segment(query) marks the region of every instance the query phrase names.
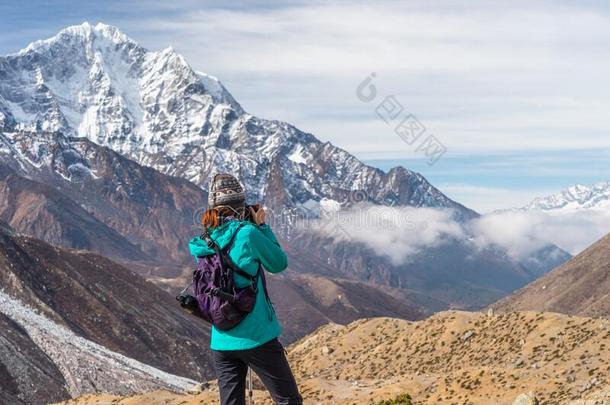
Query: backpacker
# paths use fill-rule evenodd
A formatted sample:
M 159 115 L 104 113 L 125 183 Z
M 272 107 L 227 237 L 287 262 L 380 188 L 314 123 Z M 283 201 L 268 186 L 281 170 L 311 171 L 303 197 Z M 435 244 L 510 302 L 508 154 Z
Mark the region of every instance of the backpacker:
M 242 223 L 237 227 L 225 248 L 221 249 L 205 231 L 201 236 L 215 253 L 197 258 L 197 267 L 193 274 L 193 281 L 177 298 L 184 296 L 186 291 L 192 287 L 195 302 L 193 302 L 194 309 L 193 313 L 213 325 L 220 330 L 229 330 L 241 322 L 253 310 L 258 290 L 258 279 L 262 272 L 260 264 L 257 273 L 253 276 L 239 268 L 231 259 L 228 254 L 238 232 L 244 224 Z M 237 288 L 234 282 L 234 271 L 250 281 L 250 285 L 243 288 Z

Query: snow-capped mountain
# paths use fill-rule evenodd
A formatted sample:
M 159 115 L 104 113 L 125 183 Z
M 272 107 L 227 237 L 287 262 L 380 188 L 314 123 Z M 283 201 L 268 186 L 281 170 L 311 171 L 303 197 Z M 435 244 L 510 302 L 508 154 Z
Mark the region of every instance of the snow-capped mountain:
M 523 210 L 555 211 L 560 210 L 564 211 L 583 210 L 610 210 L 610 181 L 593 184 L 589 186 L 585 185 L 576 185 L 560 192 L 549 196 L 541 197 L 535 199 L 521 209 Z
M 7 132 L 59 131 L 66 136 L 84 137 L 114 150 L 144 165 L 153 167 L 163 173 L 181 177 L 206 188 L 210 173 L 221 170 L 236 173 L 246 184 L 250 200 L 263 200 L 275 207 L 313 206 L 323 200 L 348 201 L 351 191 L 358 190 L 372 203 L 454 208 L 459 218 L 471 218 L 477 214 L 450 199 L 428 183 L 421 175 L 400 167 L 385 172 L 364 164 L 347 152 L 283 122 L 260 119 L 245 112 L 217 79 L 192 69 L 183 57 L 170 48 L 156 52 L 148 51 L 113 27 L 101 24 L 95 26 L 86 23 L 63 30 L 53 38 L 33 43 L 18 53 L 0 58 L 0 128 Z

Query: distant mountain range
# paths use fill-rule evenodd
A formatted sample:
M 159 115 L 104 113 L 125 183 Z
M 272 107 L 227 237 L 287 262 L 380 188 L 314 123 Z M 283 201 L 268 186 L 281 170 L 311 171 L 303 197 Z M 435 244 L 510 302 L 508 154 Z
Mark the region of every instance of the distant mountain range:
M 585 210 L 589 209 L 596 210 L 610 210 L 610 181 L 606 181 L 587 186 L 588 185 L 576 185 L 558 193 L 543 197 L 538 197 L 521 209 L 523 210 L 559 211 L 566 211 Z

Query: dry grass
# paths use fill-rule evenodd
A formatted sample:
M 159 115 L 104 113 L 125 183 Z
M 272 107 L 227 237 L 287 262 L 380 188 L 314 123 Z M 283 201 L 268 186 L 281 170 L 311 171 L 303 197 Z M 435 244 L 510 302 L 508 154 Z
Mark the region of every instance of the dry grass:
M 596 398 L 610 402 L 610 321 L 545 313 L 525 312 L 491 316 L 478 313 L 442 312 L 418 323 L 390 318 L 375 318 L 359 320 L 345 326 L 328 324 L 289 347 L 289 357 L 306 403 L 351 404 L 375 403 L 407 393 L 413 396 L 413 404 L 510 404 L 520 393 L 534 391 L 542 404 L 554 405 L 574 403 L 585 398 Z M 217 391 L 213 388 L 198 395 L 189 396 L 166 393 L 155 393 L 129 398 L 118 398 L 106 396 L 86 397 L 66 404 L 217 404 Z M 265 391 L 256 391 L 256 404 L 272 403 Z

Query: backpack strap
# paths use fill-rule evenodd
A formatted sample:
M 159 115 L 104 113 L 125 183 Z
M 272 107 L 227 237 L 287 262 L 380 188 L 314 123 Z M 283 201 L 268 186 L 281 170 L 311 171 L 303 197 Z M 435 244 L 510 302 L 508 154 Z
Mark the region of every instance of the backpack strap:
M 250 281 L 255 292 L 257 291 L 257 283 L 260 272 L 260 268 L 254 276 L 253 276 L 239 268 L 228 255 L 239 230 L 246 224 L 242 222 L 238 226 L 225 247 L 221 249 L 218 244 L 214 241 L 206 231 L 201 236 L 206 242 L 210 248 L 212 248 L 219 255 L 222 264 L 226 264 L 231 270 Z
M 208 246 L 209 247 L 213 249 L 218 253 L 219 250 L 221 250 L 217 243 L 211 238 L 206 229 L 206 230 L 203 234 L 202 232 L 201 238 L 205 240 Z M 233 233 L 226 246 L 222 250 L 228 251 L 231 248 L 236 236 L 239 231 L 245 224 L 244 222 L 241 222 L 238 226 L 234 233 Z
M 269 294 L 267 288 L 266 278 L 264 269 L 262 263 L 261 264 L 259 260 L 259 267 L 257 273 L 257 275 L 261 275 L 262 276 L 262 280 L 263 288 L 266 300 L 268 304 L 267 309 L 269 315 L 269 319 L 271 322 L 272 318 L 272 315 L 270 311 L 274 311 L 272 312 L 275 313 L 275 310 Z

